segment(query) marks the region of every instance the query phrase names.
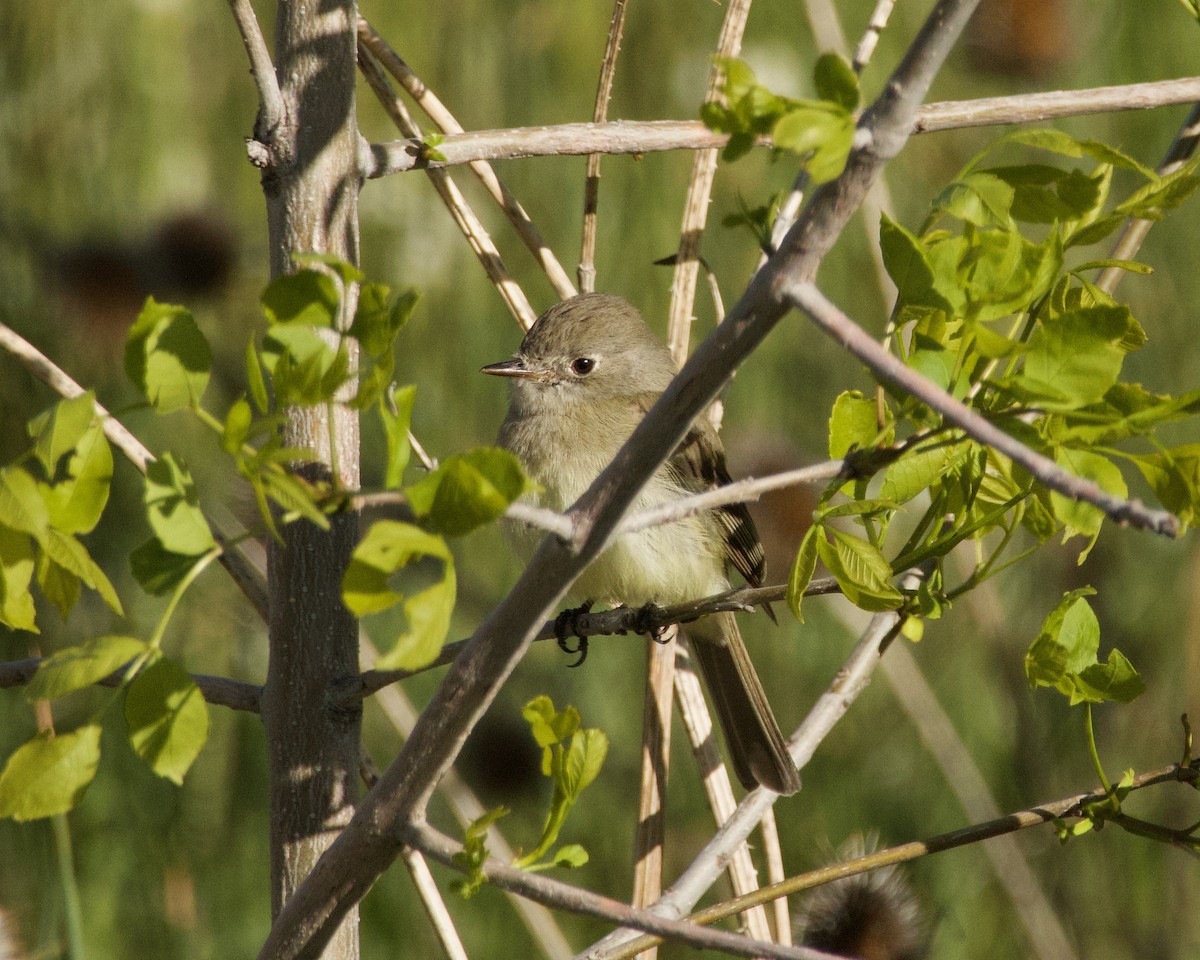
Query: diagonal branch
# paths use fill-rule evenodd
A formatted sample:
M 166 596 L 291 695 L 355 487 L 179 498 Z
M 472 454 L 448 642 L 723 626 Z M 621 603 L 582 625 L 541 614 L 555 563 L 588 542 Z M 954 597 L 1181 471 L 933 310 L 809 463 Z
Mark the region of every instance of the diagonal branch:
M 252 76 L 259 95 L 260 108 L 255 127 L 257 140 L 264 144 L 269 143 L 284 118 L 285 112 L 283 98 L 268 47 L 250 0 L 229 0 L 230 8 L 245 47 L 250 64 Z
M 1148 509 L 1138 500 L 1126 500 L 1109 494 L 1093 482 L 1070 474 L 1046 457 L 1026 446 L 956 399 L 888 352 L 832 303 L 810 282 L 795 282 L 788 280 L 781 291 L 786 298 L 809 315 L 816 325 L 866 365 L 880 379 L 895 386 L 920 400 L 979 441 L 992 447 L 1022 466 L 1043 485 L 1075 500 L 1091 503 L 1118 523 L 1126 523 L 1172 537 L 1179 534 L 1178 518 L 1168 512 Z

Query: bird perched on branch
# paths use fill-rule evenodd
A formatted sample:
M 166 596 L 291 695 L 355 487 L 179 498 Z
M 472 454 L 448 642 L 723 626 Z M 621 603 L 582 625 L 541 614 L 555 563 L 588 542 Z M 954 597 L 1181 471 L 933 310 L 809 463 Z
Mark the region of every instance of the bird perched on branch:
M 573 504 L 605 468 L 677 373 L 672 357 L 631 304 L 619 297 L 592 293 L 569 298 L 546 311 L 531 328 L 513 359 L 483 367 L 483 372 L 511 379 L 509 410 L 499 432 L 499 444 L 514 453 L 542 489 L 532 497 L 541 505 L 561 512 Z M 577 579 L 573 591 L 585 599 L 639 606 L 651 603 L 675 604 L 728 590 L 727 567 L 731 563 L 751 585 L 762 585 L 764 554 L 752 521 L 743 504 L 733 504 L 657 527 L 620 535 Z M 720 613 L 689 625 L 686 630 L 715 706 L 737 777 L 748 790 L 760 784 L 785 795 L 799 790 L 800 779 L 731 613 Z M 712 426 L 702 419 L 694 423 L 681 445 L 644 487 L 634 507 L 647 509 L 729 482 L 721 441 Z M 530 550 L 538 538 L 531 530 L 519 535 Z

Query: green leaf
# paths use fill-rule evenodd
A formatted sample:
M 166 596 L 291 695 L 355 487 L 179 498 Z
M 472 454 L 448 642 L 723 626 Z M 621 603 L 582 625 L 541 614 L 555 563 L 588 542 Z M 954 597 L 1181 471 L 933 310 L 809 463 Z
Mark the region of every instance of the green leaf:
M 0 523 L 14 530 L 29 534 L 40 542 L 45 538 L 49 520 L 47 507 L 34 478 L 22 467 L 12 465 L 0 468 Z
M 1014 189 L 1003 180 L 988 173 L 978 172 L 970 174 L 948 185 L 933 201 L 933 210 L 943 212 L 963 221 L 977 226 L 1007 228 L 1010 223 L 1010 211 L 1014 198 Z
M 150 297 L 128 334 L 125 353 L 125 367 L 128 377 L 149 401 L 158 413 L 165 414 L 198 404 L 207 386 L 212 357 L 210 348 L 190 312 L 182 307 L 157 303 Z
M 359 268 L 334 254 L 314 252 L 293 254 L 292 260 L 300 267 L 309 267 L 315 265 L 327 268 L 340 278 L 343 284 L 362 283 L 365 279 L 365 275 Z
M 405 290 L 392 303 L 389 288 L 382 285 L 371 284 L 363 286 L 360 292 L 357 311 L 349 332 L 351 336 L 358 340 L 364 351 L 374 357 L 380 356 L 391 349 L 396 336 L 408 321 L 419 298 L 419 294 L 414 289 Z
M 35 606 L 29 588 L 35 567 L 33 545 L 29 535 L 0 524 L 0 623 L 12 629 L 37 633 Z
M 947 445 L 939 445 L 907 453 L 888 467 L 880 492 L 880 497 L 899 503 L 907 502 L 952 470 L 969 454 L 971 444 L 964 442 Z
M 375 522 L 353 553 L 342 583 L 343 602 L 357 617 L 379 612 L 402 602 L 409 627 L 396 638 L 394 647 L 379 659 L 380 669 L 416 669 L 429 663 L 437 656 L 448 632 L 456 594 L 456 582 L 452 556 L 444 539 L 415 526 L 397 521 L 384 520 Z M 440 569 L 432 584 L 408 596 L 391 588 L 388 581 L 396 572 L 425 558 L 437 561 Z
M 263 366 L 255 347 L 254 341 L 252 339 L 247 345 L 244 360 L 248 389 L 259 412 L 265 414 L 269 409 L 269 400 L 263 370 Z
M 318 330 L 309 326 L 288 324 L 274 326 L 263 339 L 263 363 L 272 375 L 272 383 L 277 402 L 281 405 L 310 405 L 328 402 L 340 387 L 350 377 L 346 350 L 335 347 L 326 341 Z
M 878 422 L 878 406 L 874 399 L 867 399 L 860 391 L 850 390 L 840 393 L 833 406 L 829 422 L 829 455 L 831 459 L 839 459 L 856 450 L 865 449 L 873 445 L 880 433 Z
M 65 465 L 65 477 L 52 485 L 38 484 L 47 508 L 49 521 L 55 528 L 68 533 L 87 533 L 93 531 L 101 516 L 109 496 L 113 471 L 113 460 L 111 450 L 100 425 L 97 421 L 79 440 L 75 450 Z
M 67 464 L 62 461 L 74 453 L 77 445 L 95 422 L 95 396 L 90 390 L 73 398 L 61 400 L 53 407 L 28 422 L 27 428 L 29 436 L 34 440 L 34 454 L 44 467 L 48 480 L 53 484 L 59 477 L 68 475 Z
M 415 385 L 394 388 L 385 400 L 381 400 L 378 408 L 385 435 L 387 454 L 384 478 L 385 489 L 398 489 L 402 486 L 403 475 L 411 454 L 409 435 L 412 409 L 415 401 L 416 389 Z
M 861 609 L 872 611 L 894 609 L 902 605 L 904 598 L 902 593 L 888 582 L 894 573 L 880 551 L 868 541 L 829 527 L 832 544 L 823 536 L 818 536 L 816 542 L 819 556 L 837 580 L 845 597 Z
M 173 662 L 164 658 L 157 660 L 141 671 L 127 687 L 124 709 L 131 745 L 157 775 L 180 784 L 207 739 L 209 724 L 208 709 L 200 690 L 186 672 Z
M 1041 686 L 1057 686 L 1069 695 L 1071 690 L 1060 685 L 1067 675 L 1078 674 L 1096 662 L 1099 643 L 1099 624 L 1085 597 L 1096 593 L 1092 587 L 1084 587 L 1067 593 L 1056 607 L 1045 619 L 1037 637 L 1025 655 L 1025 671 L 1032 689 Z
M 72 732 L 53 736 L 42 734 L 18 748 L 8 759 L 0 776 L 0 817 L 9 817 L 18 821 L 28 821 L 66 813 L 80 802 L 98 767 L 101 728 L 96 725 L 87 725 Z
M 789 150 L 802 156 L 811 152 L 805 165 L 814 183 L 820 184 L 836 178 L 843 170 L 851 148 L 855 127 L 853 117 L 846 111 L 818 102 L 799 105 L 783 114 L 774 125 L 770 134 L 775 148 Z
M 144 500 L 147 507 L 147 517 L 150 525 L 166 552 L 185 555 L 200 555 L 213 548 L 214 542 L 210 528 L 199 506 L 199 496 L 191 475 L 183 461 L 169 451 L 147 465 Z
M 143 589 L 152 596 L 160 596 L 172 592 L 204 555 L 180 554 L 167 550 L 157 538 L 153 537 L 130 553 L 130 564 L 133 575 Z
M 498 448 L 482 447 L 449 458 L 436 470 L 408 488 L 406 492 L 415 514 L 419 517 L 428 519 L 435 529 L 450 536 L 462 535 L 500 517 L 510 504 L 534 488 L 517 458 L 508 451 Z
M 277 276 L 269 285 L 262 295 L 261 302 L 266 318 L 271 325 L 290 325 L 327 328 L 334 327 L 339 314 L 340 298 L 336 282 L 326 272 L 312 269 L 300 269 L 293 273 Z
M 1079 140 L 1060 130 L 1046 128 L 1042 129 L 1021 129 L 1008 134 L 993 143 L 992 148 L 1007 143 L 1018 143 L 1074 158 L 1089 157 L 1099 162 L 1139 172 L 1148 179 L 1155 180 L 1157 176 L 1154 171 L 1125 154 L 1103 143 L 1092 140 Z
M 934 267 L 927 255 L 924 245 L 914 234 L 882 212 L 880 228 L 880 242 L 885 268 L 897 287 L 900 304 L 931 307 L 949 312 L 953 311 L 952 304 L 935 289 Z
M 44 552 L 44 559 L 51 561 L 58 571 L 49 570 L 46 576 L 56 576 L 60 570 L 79 580 L 98 593 L 111 610 L 123 616 L 122 606 L 113 586 L 104 572 L 94 561 L 82 543 L 72 536 L 50 528 L 41 545 Z M 55 601 L 65 617 L 75 600 L 71 600 L 64 609 L 62 602 Z M 51 597 L 51 591 L 47 589 L 47 581 L 41 580 L 42 589 Z M 77 586 L 74 592 L 77 597 Z
M 835 53 L 825 53 L 819 57 L 814 68 L 814 86 L 819 97 L 824 100 L 831 101 L 847 111 L 853 111 L 858 107 L 860 100 L 858 78 L 851 66 L 844 58 Z
M 234 402 L 227 413 L 221 440 L 222 449 L 233 455 L 239 454 L 242 446 L 248 439 L 253 419 L 252 411 L 249 403 L 242 397 Z
M 1049 385 L 1071 405 L 1081 406 L 1096 402 L 1116 383 L 1124 358 L 1120 344 L 1132 320 L 1129 310 L 1121 306 L 1092 306 L 1044 318 L 1030 339 L 1022 379 L 1037 384 Z
M 553 865 L 566 869 L 572 869 L 584 866 L 590 859 L 586 850 L 580 844 L 568 844 L 559 848 L 552 856 Z
M 266 470 L 257 476 L 264 493 L 277 503 L 285 512 L 284 520 L 290 521 L 298 516 L 306 519 L 323 529 L 329 529 L 329 520 L 322 511 L 314 498 L 313 489 L 300 478 L 282 471 L 274 470 Z
M 550 748 L 561 743 L 573 735 L 581 727 L 581 716 L 574 706 L 569 705 L 562 711 L 557 711 L 551 699 L 545 695 L 539 695 L 526 703 L 522 710 L 522 715 L 530 726 L 530 731 L 538 745 L 543 748 L 542 770 L 544 775 L 551 776 L 553 755 Z
M 1092 481 L 1107 493 L 1123 499 L 1128 496 L 1128 489 L 1120 470 L 1107 458 L 1102 455 L 1088 451 L 1060 447 L 1055 450 L 1055 461 L 1061 467 L 1078 476 Z M 1065 526 L 1064 541 L 1075 536 L 1089 537 L 1089 543 L 1079 556 L 1079 563 L 1083 562 L 1099 534 L 1105 514 L 1099 508 L 1082 501 L 1075 501 L 1053 489 L 1050 493 L 1051 508 L 1056 518 Z
M 1145 689 L 1145 683 L 1127 658 L 1114 648 L 1110 652 L 1106 662 L 1089 665 L 1076 678 L 1076 694 L 1071 697 L 1072 704 L 1085 700 L 1091 702 L 1117 701 L 1125 704 L 1137 698 Z
M 144 642 L 133 637 L 115 635 L 97 637 L 82 644 L 64 649 L 43 660 L 25 691 L 26 699 L 31 702 L 41 699 L 51 700 L 90 686 L 105 678 L 132 660 L 146 653 L 148 648 Z
M 1188 444 L 1173 448 L 1160 454 L 1142 455 L 1132 459 L 1154 491 L 1162 505 L 1176 515 L 1184 525 L 1194 525 L 1200 517 L 1200 444 Z
M 58 610 L 61 618 L 65 621 L 80 597 L 80 578 L 53 561 L 44 551 L 37 558 L 36 572 L 37 581 L 44 595 Z

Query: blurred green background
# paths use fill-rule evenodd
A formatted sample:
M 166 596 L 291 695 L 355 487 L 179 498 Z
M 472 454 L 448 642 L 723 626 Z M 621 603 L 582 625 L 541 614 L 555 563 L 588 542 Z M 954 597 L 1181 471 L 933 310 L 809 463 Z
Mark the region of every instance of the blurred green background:
M 120 371 L 124 332 L 147 292 L 191 306 L 218 353 L 208 406 L 219 413 L 242 391 L 240 351 L 261 322 L 257 307 L 267 265 L 263 196 L 244 149 L 257 107 L 241 44 L 225 4 L 159 0 L 0 4 L 0 316 L 119 412 L 136 398 Z M 1051 546 L 930 626 L 914 654 L 1005 811 L 1091 786 L 1081 716 L 1048 692 L 1028 692 L 1021 655 L 1063 590 L 1092 583 L 1105 647 L 1119 646 L 1148 679 L 1149 692 L 1130 706 L 1097 710 L 1098 735 L 1109 771 L 1159 768 L 1180 756 L 1179 714 L 1200 715 L 1200 557 L 1191 538 L 1169 543 L 1139 532 L 1109 528 L 1082 568 L 1072 547 Z M 70 820 L 90 958 L 253 956 L 268 929 L 264 740 L 257 718 L 213 708 L 210 742 L 181 790 L 152 776 L 125 746 L 123 722 L 109 711 L 100 773 Z M 436 456 L 491 441 L 505 407 L 504 387 L 476 370 L 513 352 L 521 335 L 419 172 L 367 184 L 362 192 L 362 262 L 370 278 L 424 295 L 399 345 L 398 377 L 419 387 L 413 430 Z M 541 0 L 433 4 L 396 0 L 362 10 L 470 129 L 589 120 L 610 11 L 608 4 Z M 459 769 L 487 803 L 515 806 L 504 827 L 516 845 L 535 841 L 546 792 L 518 709 L 540 691 L 574 704 L 613 739 L 606 770 L 576 811 L 564 838 L 587 846 L 593 861 L 571 879 L 621 899 L 628 898 L 644 655 L 639 640 L 598 641 L 585 667 L 571 672 L 551 644 L 531 652 L 470 744 Z M 934 86 L 932 100 L 1171 78 L 1196 73 L 1196 26 L 1174 0 L 987 0 L 989 12 Z M 883 678 L 875 681 L 805 771 L 805 790 L 776 807 L 789 873 L 816 866 L 852 830 L 877 828 L 889 844 L 947 831 L 968 821 Z M 1018 839 L 1078 956 L 1186 958 L 1200 950 L 1197 865 L 1181 853 L 1110 829 L 1061 849 L 1048 827 Z M 735 473 L 823 459 L 829 405 L 843 388 L 870 389 L 863 371 L 793 314 L 741 372 L 729 394 L 725 432 Z M 602 174 L 597 288 L 630 296 L 663 333 L 671 273 L 651 262 L 675 251 L 690 155 L 605 158 Z M 696 117 L 724 7 L 706 0 L 688 4 L 632 3 L 609 117 L 643 119 Z M 1152 339 L 1128 361 L 1127 378 L 1172 393 L 1196 387 L 1200 365 L 1194 305 L 1200 297 L 1195 202 L 1153 230 L 1140 256 L 1157 274 L 1126 279 L 1121 290 Z M 909 874 L 926 910 L 934 957 L 1016 958 L 1034 955 L 979 847 L 919 861 Z M 811 602 L 808 623 L 743 621 L 782 725 L 790 730 L 832 678 L 854 640 L 833 599 Z M 87 596 L 64 626 L 52 609 L 39 610 L 42 653 L 102 632 L 147 633 L 163 604 L 143 596 L 128 572 L 127 553 L 145 539 L 137 474 L 122 462 L 107 517 L 87 542 L 127 603 L 125 625 Z M 261 681 L 265 670 L 265 630 L 218 568 L 186 597 L 167 642 L 191 670 Z M 50 825 L 0 822 L 0 900 L 31 957 L 62 956 L 63 902 Z M 748 234 L 720 227 L 723 217 L 790 184 L 794 167 L 760 152 L 720 172 L 703 253 L 731 303 L 758 259 Z M 584 160 L 548 158 L 505 163 L 498 169 L 572 274 L 579 246 Z M 760 2 L 752 13 L 743 54 L 771 88 L 802 97 L 817 50 L 800 4 Z M 940 185 L 998 131 L 978 130 L 917 137 L 886 173 L 900 220 L 915 228 Z M 439 955 L 403 868 L 391 869 L 363 904 L 364 957 Z M 208 503 L 238 515 L 248 496 L 221 477 L 210 436 L 181 414 L 160 422 L 139 409 L 124 419 L 153 450 L 176 449 L 188 458 Z M 457 543 L 461 583 L 455 635 L 467 636 L 519 573 L 496 529 Z M 886 310 L 858 216 L 821 269 L 823 289 L 869 329 L 882 330 Z M 1187 112 L 1180 108 L 1064 120 L 1062 129 L 1113 144 L 1154 166 Z M 533 957 L 534 949 L 500 892 L 488 888 L 467 905 L 449 896 L 471 957 Z M 668 879 L 688 862 L 710 828 L 686 745 L 677 737 L 669 804 Z M 25 449 L 24 422 L 55 399 L 9 356 L 0 356 L 0 463 Z M 539 312 L 553 301 L 552 291 L 467 174 L 456 174 Z M 863 82 L 874 96 L 930 4 L 900 3 Z M 1165 787 L 1139 795 L 1132 812 L 1179 825 L 1198 818 L 1185 789 Z M 0 692 L 0 757 L 33 734 L 33 713 L 18 689 Z M 798 493 L 763 530 L 785 542 L 771 580 L 782 579 L 805 501 Z M 373 705 L 364 722 L 369 749 L 382 765 L 397 751 L 397 735 Z M 369 90 L 360 85 L 361 128 L 371 141 L 395 137 Z M 66 730 L 104 700 L 98 692 L 56 704 L 56 724 Z M 873 3 L 840 3 L 847 37 L 859 37 Z M 600 925 L 565 917 L 562 925 L 577 948 L 604 932 Z M 0 658 L 30 656 L 30 637 L 0 631 Z M 417 704 L 426 702 L 439 672 L 405 684 Z M 378 436 L 366 426 L 365 476 L 379 464 Z M 713 308 L 701 289 L 696 337 L 712 329 Z M 431 811 L 437 825 L 458 833 L 440 800 Z M 255 4 L 269 27 L 273 8 Z

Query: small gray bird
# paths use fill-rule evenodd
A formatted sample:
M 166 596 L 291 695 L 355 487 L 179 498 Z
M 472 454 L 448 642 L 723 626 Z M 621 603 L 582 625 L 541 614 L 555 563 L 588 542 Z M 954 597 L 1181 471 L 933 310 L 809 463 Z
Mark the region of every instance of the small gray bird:
M 672 358 L 632 305 L 615 295 L 583 294 L 559 303 L 543 314 L 529 331 L 514 359 L 484 367 L 481 372 L 511 378 L 510 404 L 499 434 L 499 444 L 515 454 L 542 490 L 529 499 L 556 512 L 571 507 L 607 465 L 676 374 Z M 652 602 L 670 605 L 729 590 L 726 568 L 730 561 L 751 585 L 761 585 L 764 571 L 763 549 L 745 506 L 734 504 L 669 524 L 619 536 L 579 577 L 572 590 L 585 599 L 637 606 Z M 793 794 L 801 782 L 731 613 L 719 613 L 687 626 L 697 660 L 715 705 L 736 774 L 747 790 L 761 784 L 781 794 Z M 644 488 L 635 507 L 642 510 L 729 482 L 721 441 L 708 421 L 696 422 L 681 445 Z M 517 533 L 520 549 L 531 551 L 541 535 L 524 528 Z

